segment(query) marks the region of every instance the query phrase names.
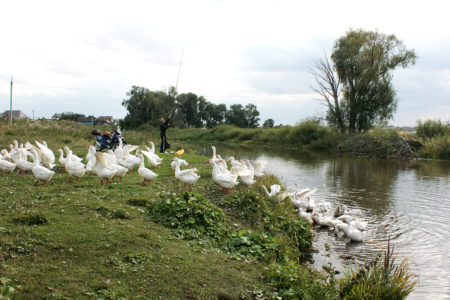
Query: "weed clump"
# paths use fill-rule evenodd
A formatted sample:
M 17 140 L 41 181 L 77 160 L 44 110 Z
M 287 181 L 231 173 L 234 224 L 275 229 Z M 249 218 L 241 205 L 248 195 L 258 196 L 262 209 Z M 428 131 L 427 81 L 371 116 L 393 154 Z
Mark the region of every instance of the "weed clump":
M 127 204 L 134 206 L 136 206 L 147 207 L 150 203 L 150 201 L 146 199 L 129 199 L 127 202 Z
M 367 295 L 370 295 L 372 299 L 404 299 L 413 291 L 416 284 L 416 276 L 408 272 L 405 259 L 399 264 L 395 263 L 394 249 L 388 241 L 388 246 L 384 253 L 383 261 L 379 259 L 383 256 L 379 253 L 374 259 L 363 266 L 354 271 L 347 272 L 340 285 L 339 299 L 367 299 Z
M 14 222 L 20 224 L 31 226 L 42 225 L 48 224 L 48 220 L 45 215 L 41 214 L 27 214 L 18 217 L 14 219 Z
M 101 215 L 108 218 L 117 219 L 129 219 L 131 218 L 128 212 L 125 211 L 121 209 L 114 210 L 110 210 L 110 209 L 103 206 L 101 206 L 95 209 L 100 215 Z

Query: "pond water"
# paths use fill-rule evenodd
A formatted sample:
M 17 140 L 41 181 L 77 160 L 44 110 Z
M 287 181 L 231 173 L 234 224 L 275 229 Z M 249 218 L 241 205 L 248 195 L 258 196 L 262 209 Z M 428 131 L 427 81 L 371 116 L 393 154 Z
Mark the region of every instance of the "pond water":
M 350 242 L 344 238 L 337 238 L 330 230 L 315 228 L 314 246 L 320 251 L 314 257 L 316 267 L 320 268 L 325 264 L 331 262 L 334 267 L 341 271 L 356 264 L 361 264 L 374 258 L 377 253 L 386 249 L 388 236 L 394 246 L 398 262 L 407 257 L 410 271 L 418 275 L 419 282 L 415 290 L 407 299 L 450 299 L 450 228 L 449 224 L 450 214 L 450 163 L 446 161 L 428 161 L 423 160 L 405 161 L 340 157 L 326 157 L 291 151 L 276 151 L 260 148 L 250 149 L 227 145 L 216 145 L 217 151 L 223 158 L 232 155 L 236 158 L 259 159 L 268 161 L 267 172 L 278 176 L 287 188 L 293 190 L 296 183 L 301 187 L 317 188 L 317 192 L 312 197 L 317 201 L 323 200 L 331 202 L 332 206 L 344 204 L 351 210 L 350 214 L 369 223 L 362 243 Z M 211 156 L 210 145 L 185 145 L 206 156 Z M 352 259 L 343 258 L 344 255 L 350 255 Z

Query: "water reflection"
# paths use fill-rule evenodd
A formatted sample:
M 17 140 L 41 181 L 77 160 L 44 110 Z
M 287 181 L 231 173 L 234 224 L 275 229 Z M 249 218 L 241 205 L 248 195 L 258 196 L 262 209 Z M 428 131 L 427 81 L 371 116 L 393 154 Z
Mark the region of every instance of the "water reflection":
M 329 201 L 334 205 L 345 204 L 351 209 L 351 214 L 368 222 L 369 228 L 362 243 L 350 243 L 344 239 L 338 239 L 327 229 L 315 229 L 316 235 L 314 245 L 320 252 L 314 257 L 317 268 L 330 262 L 339 269 L 366 261 L 375 257 L 378 252 L 386 248 L 387 240 L 390 237 L 399 258 L 407 257 L 412 272 L 419 274 L 419 284 L 408 299 L 450 299 L 450 269 L 448 265 L 450 258 L 450 233 L 448 223 L 450 216 L 450 163 L 445 161 L 433 161 L 421 160 L 413 161 L 381 160 L 361 158 L 330 157 L 285 150 L 243 147 L 216 144 L 217 150 L 223 157 L 232 156 L 236 158 L 263 159 L 268 160 L 268 171 L 280 178 L 287 187 L 293 189 L 295 182 L 302 187 L 319 188 L 314 198 Z M 210 145 L 184 145 L 209 158 L 212 154 Z M 352 260 L 342 259 L 343 255 L 350 255 Z

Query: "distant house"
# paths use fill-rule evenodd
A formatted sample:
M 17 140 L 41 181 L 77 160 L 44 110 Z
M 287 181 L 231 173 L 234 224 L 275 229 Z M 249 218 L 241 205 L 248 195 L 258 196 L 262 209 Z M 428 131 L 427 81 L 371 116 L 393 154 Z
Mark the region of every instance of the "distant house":
M 56 113 L 50 118 L 53 120 L 58 120 L 62 117 L 62 113 Z
M 96 119 L 103 120 L 109 124 L 114 122 L 114 118 L 111 116 L 100 116 Z
M 96 118 L 91 116 L 89 117 L 85 117 L 79 118 L 78 117 L 77 122 L 82 124 L 85 125 L 94 125 L 94 123 L 96 119 Z
M 100 124 L 113 124 L 114 120 L 112 116 L 99 116 L 97 119 L 97 120 L 99 123 Z
M 15 119 L 30 119 L 27 115 L 20 110 L 12 110 L 12 117 Z M 5 118 L 9 118 L 10 116 L 10 112 L 11 111 L 7 110 L 0 115 Z

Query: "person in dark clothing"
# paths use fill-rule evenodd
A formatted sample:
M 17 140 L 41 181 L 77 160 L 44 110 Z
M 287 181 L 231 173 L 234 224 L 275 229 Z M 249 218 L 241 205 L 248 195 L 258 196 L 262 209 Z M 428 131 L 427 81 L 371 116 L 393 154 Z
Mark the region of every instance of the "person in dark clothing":
M 160 152 L 163 153 L 166 151 L 167 136 L 166 133 L 167 128 L 170 127 L 170 118 L 169 118 L 166 120 L 163 119 L 165 118 L 161 118 L 160 132 L 161 140 Z

